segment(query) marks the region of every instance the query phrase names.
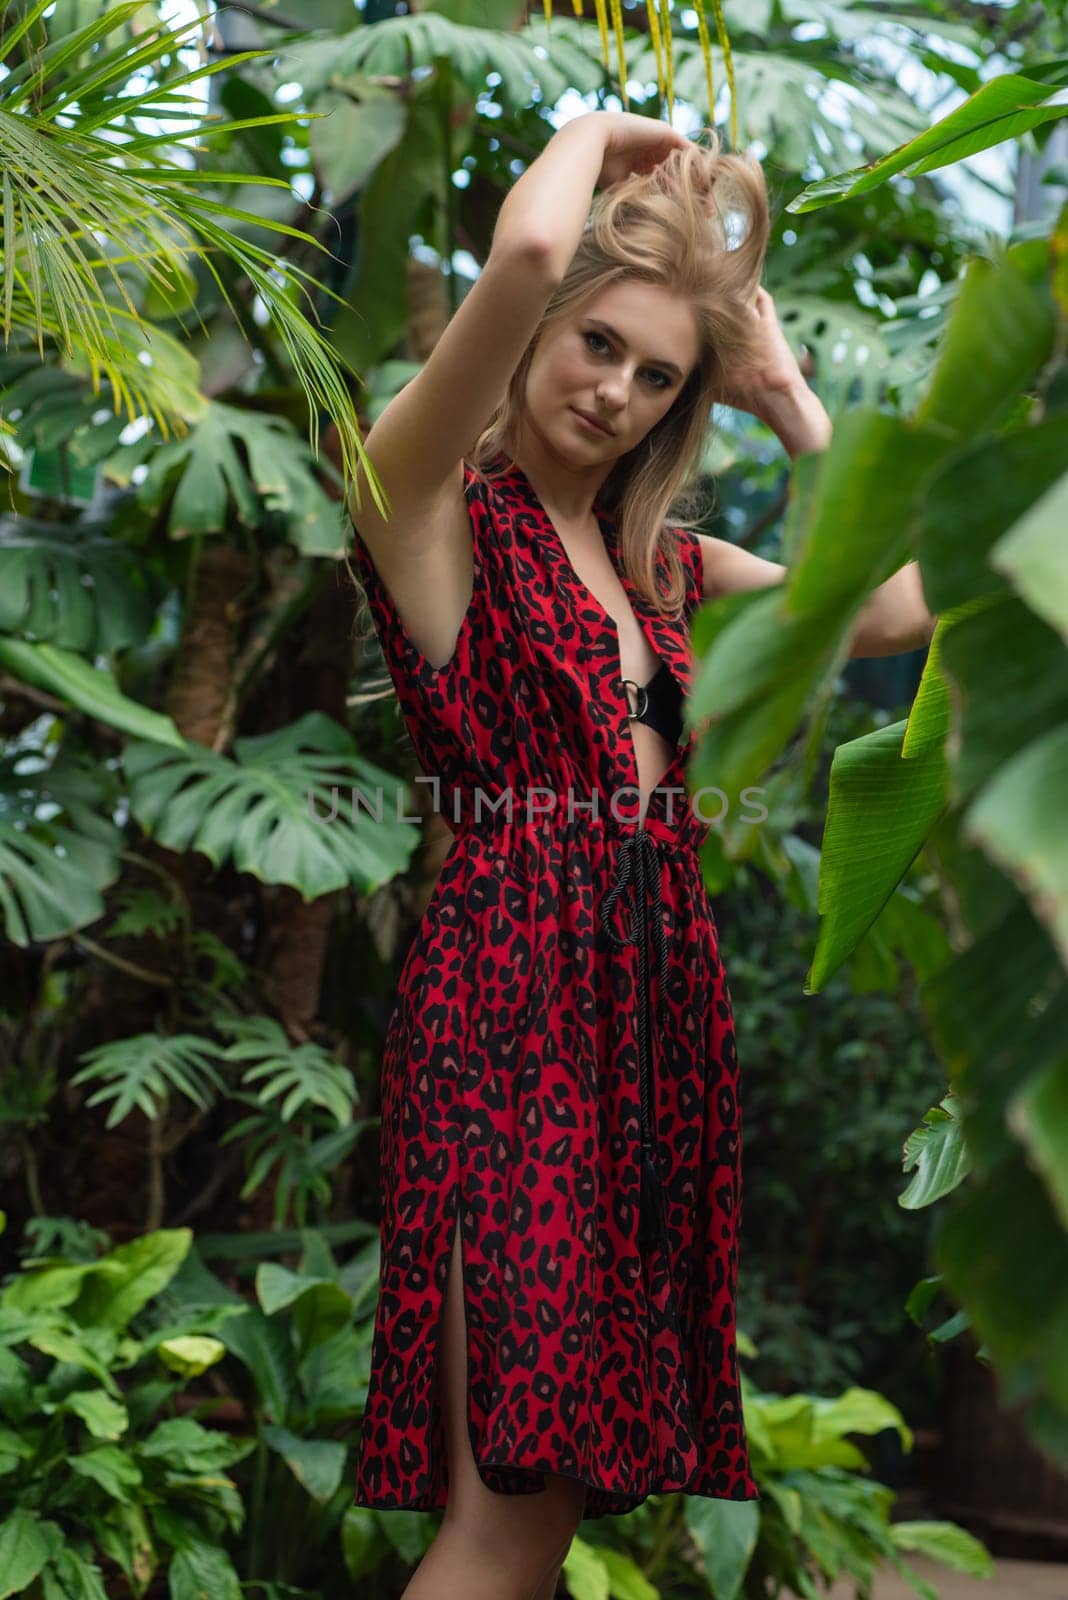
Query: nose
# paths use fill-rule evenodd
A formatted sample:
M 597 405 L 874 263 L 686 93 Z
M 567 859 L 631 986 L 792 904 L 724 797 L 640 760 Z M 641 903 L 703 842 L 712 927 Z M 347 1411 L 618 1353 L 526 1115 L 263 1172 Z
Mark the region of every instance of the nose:
M 625 406 L 629 390 L 629 378 L 622 375 L 613 375 L 601 379 L 597 386 L 598 403 L 615 414 Z

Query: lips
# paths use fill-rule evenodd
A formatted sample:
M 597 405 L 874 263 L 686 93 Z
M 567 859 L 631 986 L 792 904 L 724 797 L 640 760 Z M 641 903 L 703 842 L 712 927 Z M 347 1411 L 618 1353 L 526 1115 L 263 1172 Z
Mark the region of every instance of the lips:
M 607 436 L 612 436 L 612 431 L 607 426 L 603 424 L 594 416 L 578 408 L 573 408 L 577 413 Z

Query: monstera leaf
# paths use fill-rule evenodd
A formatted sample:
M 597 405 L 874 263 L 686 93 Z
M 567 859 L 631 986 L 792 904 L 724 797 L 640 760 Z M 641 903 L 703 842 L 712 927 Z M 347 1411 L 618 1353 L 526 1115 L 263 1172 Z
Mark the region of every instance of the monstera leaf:
M 107 805 L 118 798 L 115 782 L 106 769 L 80 766 L 61 754 L 50 766 L 27 771 L 27 753 L 11 750 L 0 756 L 0 906 L 5 936 L 23 949 L 34 941 L 54 940 L 96 922 L 104 911 L 103 891 L 119 877 L 122 832 L 106 815 Z
M 316 460 L 307 444 L 282 416 L 247 411 L 219 402 L 212 402 L 201 419 L 185 436 L 162 445 L 150 434 L 114 452 L 107 465 L 108 475 L 123 484 L 131 482 L 134 469 L 147 461 L 147 472 L 135 491 L 141 504 L 155 511 L 171 493 L 167 524 L 174 539 L 223 530 L 232 504 L 241 522 L 254 527 L 270 512 L 281 512 L 287 519 L 293 541 L 303 554 L 341 558 L 347 545 L 341 506 L 327 495 L 317 479 L 316 468 L 341 482 L 329 462 Z
M 604 85 L 604 68 L 592 52 L 598 49 L 598 32 L 565 17 L 554 17 L 547 35 L 543 19 L 513 33 L 457 24 L 429 9 L 400 16 L 393 16 L 343 35 L 310 40 L 286 48 L 283 57 L 286 72 L 312 98 L 355 74 L 409 80 L 415 68 L 433 68 L 441 57 L 448 60 L 454 80 L 474 97 L 484 91 L 488 74 L 498 75 L 493 95 L 499 103 L 516 112 L 526 111 L 535 87 L 546 104 L 553 104 L 569 89 L 583 95 Z M 551 56 L 544 54 L 545 43 L 551 43 Z
M 816 149 L 827 166 L 839 166 L 856 157 L 858 136 L 866 153 L 876 156 L 886 149 L 888 133 L 907 140 L 927 126 L 926 119 L 911 100 L 891 84 L 858 83 L 855 68 L 848 75 L 853 88 L 848 99 L 841 97 L 832 117 L 827 108 L 829 91 L 840 71 L 834 64 L 776 51 L 735 49 L 733 54 L 743 147 L 756 139 L 766 146 L 769 160 L 791 172 L 808 171 Z M 675 95 L 699 105 L 707 100 L 704 59 L 698 38 L 676 36 L 673 47 Z M 656 81 L 655 47 L 644 33 L 629 43 L 627 51 L 628 75 L 637 81 Z
M 334 890 L 352 887 L 369 894 L 406 866 L 419 836 L 413 824 L 405 820 L 402 781 L 360 758 L 349 734 L 325 714 L 311 713 L 285 729 L 235 742 L 233 761 L 200 747 L 177 751 L 149 742 L 128 745 L 122 758 L 130 783 L 130 802 L 134 816 L 161 844 L 175 851 L 200 850 L 218 867 L 225 859 L 264 882 L 291 885 L 308 901 Z M 367 802 L 353 806 L 353 791 L 358 789 Z
M 881 319 L 853 304 L 791 293 L 786 287 L 775 297 L 779 320 L 792 346 L 799 355 L 802 344 L 813 353 L 821 400 L 832 415 L 847 405 L 880 404 L 888 386 L 907 374 L 906 364 L 893 358 L 883 338 Z
M 28 641 L 47 642 L 93 657 L 144 641 L 152 627 L 153 613 L 146 595 L 129 574 L 131 553 L 120 541 L 81 522 L 78 526 L 40 522 L 26 517 L 0 517 L 0 633 L 20 634 Z

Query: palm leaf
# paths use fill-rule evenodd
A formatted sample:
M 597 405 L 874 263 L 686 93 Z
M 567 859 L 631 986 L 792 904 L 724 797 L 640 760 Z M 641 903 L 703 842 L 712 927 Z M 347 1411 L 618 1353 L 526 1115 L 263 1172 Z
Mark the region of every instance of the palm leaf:
M 187 92 L 221 69 L 269 53 L 257 50 L 203 65 L 133 96 L 124 93 L 134 74 L 151 70 L 187 46 L 206 19 L 198 15 L 180 26 L 156 29 L 132 50 L 127 41 L 105 50 L 102 42 L 143 9 L 138 0 L 126 0 L 86 26 L 27 55 L 0 84 L 0 202 L 4 222 L 2 322 L 5 345 L 17 330 L 31 333 L 42 356 L 46 339 L 69 355 L 80 350 L 89 362 L 95 388 L 105 377 L 132 420 L 140 414 L 145 370 L 132 341 L 122 335 L 123 318 L 149 335 L 116 264 L 129 263 L 167 299 L 187 277 L 190 258 L 204 262 L 232 309 L 212 257 L 225 258 L 245 276 L 264 305 L 307 399 L 311 448 L 317 449 L 319 418 L 324 412 L 337 422 L 346 476 L 354 476 L 359 460 L 367 463 L 342 365 L 322 332 L 314 296 L 340 298 L 310 274 L 288 263 L 282 272 L 272 252 L 233 235 L 221 218 L 268 227 L 322 250 L 317 240 L 301 230 L 223 205 L 210 192 L 220 182 L 289 187 L 282 178 L 203 171 L 152 157 L 158 142 L 147 139 L 133 118 L 189 116 L 189 130 L 172 133 L 169 143 L 210 136 L 212 126 Z M 10 61 L 12 49 L 47 9 L 39 4 L 17 22 L 0 16 L 0 57 Z M 152 414 L 184 431 L 185 419 L 158 406 Z M 285 120 L 283 114 L 242 119 L 246 127 Z

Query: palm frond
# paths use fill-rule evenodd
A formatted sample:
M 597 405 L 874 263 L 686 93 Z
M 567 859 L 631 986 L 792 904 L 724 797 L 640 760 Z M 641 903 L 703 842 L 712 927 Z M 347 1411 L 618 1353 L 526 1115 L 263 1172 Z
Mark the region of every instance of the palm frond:
M 166 297 L 187 276 L 191 259 L 203 262 L 223 289 L 212 256 L 228 259 L 258 295 L 306 396 L 313 449 L 323 412 L 336 420 L 347 477 L 366 459 L 342 363 L 325 337 L 316 307 L 318 297 L 340 298 L 313 276 L 232 233 L 223 220 L 264 227 L 329 252 L 304 230 L 217 202 L 211 191 L 219 182 L 288 188 L 283 178 L 202 170 L 153 156 L 157 146 L 204 139 L 235 124 L 207 122 L 188 92 L 218 70 L 270 53 L 261 49 L 195 67 L 133 95 L 124 93 L 133 74 L 152 71 L 187 47 L 210 18 L 200 15 L 107 48 L 105 41 L 143 9 L 138 0 L 125 0 L 81 29 L 34 49 L 0 83 L 0 182 L 4 235 L 0 263 L 3 278 L 2 327 L 5 348 L 16 330 L 31 332 L 43 357 L 46 339 L 70 357 L 78 350 L 87 359 L 95 388 L 105 377 L 133 420 L 145 406 L 161 426 L 184 430 L 183 414 L 167 411 L 163 393 L 148 401 L 144 362 L 129 329 L 142 329 L 147 349 L 153 326 L 140 315 L 117 264 L 129 264 Z M 16 22 L 0 13 L 0 59 L 13 60 L 12 50 L 48 9 L 40 3 Z M 174 118 L 185 111 L 190 125 L 160 137 L 146 135 L 134 118 Z M 299 113 L 240 119 L 244 128 L 294 119 Z

